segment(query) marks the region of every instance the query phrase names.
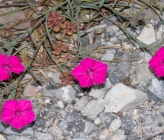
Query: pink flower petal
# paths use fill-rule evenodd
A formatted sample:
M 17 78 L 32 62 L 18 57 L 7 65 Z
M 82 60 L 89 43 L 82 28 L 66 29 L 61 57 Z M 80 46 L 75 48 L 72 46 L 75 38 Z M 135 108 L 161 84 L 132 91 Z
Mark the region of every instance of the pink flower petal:
M 20 100 L 18 104 L 18 107 L 17 108 L 22 111 L 25 111 L 32 110 L 32 104 L 30 100 Z
M 81 66 L 87 69 L 91 69 L 95 64 L 96 62 L 97 61 L 91 58 L 86 58 L 84 59 L 80 62 L 80 64 Z
M 15 116 L 13 120 L 12 120 L 10 124 L 13 128 L 20 129 L 21 129 L 27 125 L 27 123 L 23 120 L 25 119 L 22 119 L 21 115 L 16 115 L 18 116 Z
M 13 120 L 15 113 L 14 111 L 8 110 L 4 110 L 1 115 L 1 121 L 4 123 L 8 123 L 12 121 L 10 120 Z
M 73 75 L 75 79 L 79 79 L 80 78 L 84 75 L 85 75 L 86 72 L 87 74 L 87 69 L 84 68 L 80 65 L 77 66 L 73 69 L 72 74 Z
M 35 113 L 32 111 L 23 111 L 21 117 L 22 120 L 23 118 L 24 122 L 29 123 L 33 122 L 34 121 L 36 117 L 35 118 Z
M 149 65 L 152 69 L 154 69 L 160 65 L 161 65 L 161 59 L 159 57 L 155 56 L 154 57 L 153 56 L 151 60 L 150 58 Z
M 4 109 L 2 110 L 7 110 L 16 111 L 18 106 L 18 104 L 17 100 L 9 100 L 5 102 L 2 108 Z
M 10 55 L 8 58 L 7 62 L 10 70 L 15 73 L 18 74 L 20 74 L 23 70 L 24 72 L 24 68 L 25 69 L 23 65 L 20 61 L 19 57 Z
M 4 67 L 2 66 L 6 65 L 7 60 L 7 56 L 4 54 L 0 54 L 0 66 Z
M 164 66 L 160 66 L 156 68 L 155 71 L 156 74 L 159 78 L 164 77 Z
M 0 67 L 0 81 L 8 80 L 10 77 L 10 71 L 5 68 L 1 66 Z
M 98 61 L 94 66 L 92 69 L 92 70 L 94 73 L 98 73 L 105 74 L 106 75 L 108 67 L 107 64 L 103 63 L 100 61 Z
M 158 49 L 155 55 L 156 56 L 162 59 L 164 59 L 164 47 L 162 47 Z
M 92 80 L 90 76 L 91 75 L 84 75 L 86 76 L 82 76 L 79 80 L 79 83 L 81 87 L 90 87 L 92 84 Z
M 106 79 L 106 74 L 94 73 L 92 75 L 93 79 L 93 83 L 94 85 L 98 85 L 104 83 Z

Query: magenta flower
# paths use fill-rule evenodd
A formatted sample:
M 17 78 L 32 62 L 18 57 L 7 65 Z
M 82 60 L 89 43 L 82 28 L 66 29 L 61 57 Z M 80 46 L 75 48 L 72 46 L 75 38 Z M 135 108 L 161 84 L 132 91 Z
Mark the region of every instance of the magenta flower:
M 32 109 L 32 105 L 31 101 L 27 100 L 18 100 L 20 101 L 14 100 L 9 100 L 5 102 L 2 108 L 3 110 L 1 115 L 0 118 L 3 123 L 7 124 L 9 123 L 12 127 L 17 129 L 21 129 L 27 125 L 28 124 L 34 121 L 35 119 L 35 114 Z
M 10 77 L 10 73 L 13 72 L 13 73 L 20 74 L 25 69 L 23 65 L 20 61 L 19 57 L 11 55 L 7 56 L 6 54 L 0 54 L 0 81 L 8 80 Z
M 159 77 L 164 77 L 164 47 L 160 47 L 162 48 L 159 48 L 159 51 L 158 49 L 154 56 L 150 59 L 149 64 L 150 68 L 153 69 L 153 70 L 158 77 L 161 78 Z
M 88 87 L 94 85 L 98 85 L 104 83 L 106 79 L 107 73 L 107 65 L 104 63 L 100 61 L 97 61 L 91 58 L 86 58 L 82 60 L 79 65 L 78 65 L 73 69 L 72 74 L 76 80 L 77 79 L 79 82 L 81 87 Z

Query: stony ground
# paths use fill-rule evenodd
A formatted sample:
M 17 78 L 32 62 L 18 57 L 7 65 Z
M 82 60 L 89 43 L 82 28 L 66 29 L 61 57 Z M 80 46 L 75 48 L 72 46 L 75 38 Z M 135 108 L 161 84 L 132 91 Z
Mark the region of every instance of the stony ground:
M 69 86 L 61 87 L 57 87 L 52 83 L 61 83 L 59 76 L 60 73 L 50 71 L 46 73 L 47 79 L 46 77 L 42 86 L 37 83 L 33 82 L 27 85 L 21 98 L 28 98 L 33 102 L 34 108 L 37 115 L 36 121 L 20 131 L 13 129 L 9 126 L 0 123 L 0 140 L 78 140 L 164 140 L 164 80 L 156 78 L 149 68 L 147 64 L 151 56 L 148 52 L 142 51 L 136 47 L 134 47 L 116 26 L 105 20 L 101 22 L 101 26 L 105 29 L 105 33 L 95 36 L 91 33 L 87 36 L 82 38 L 81 40 L 83 44 L 91 48 L 94 46 L 109 46 L 104 49 L 104 53 L 96 53 L 95 55 L 109 65 L 108 76 L 104 85 L 93 87 L 89 89 L 81 89 L 77 83 L 75 87 Z M 138 38 L 148 44 L 152 44 L 156 41 L 153 23 L 150 22 L 148 26 L 140 26 L 133 34 Z M 158 39 L 162 36 L 163 32 L 161 27 L 159 27 L 158 34 Z M 131 31 L 130 27 L 128 30 Z

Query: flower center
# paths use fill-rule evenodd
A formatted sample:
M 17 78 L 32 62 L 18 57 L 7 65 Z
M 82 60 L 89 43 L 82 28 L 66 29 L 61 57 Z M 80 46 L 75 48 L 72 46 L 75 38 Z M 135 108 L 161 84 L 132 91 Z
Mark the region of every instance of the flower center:
M 87 74 L 91 75 L 92 73 L 92 69 L 88 69 L 86 74 Z
M 16 112 L 16 115 L 19 115 L 20 113 L 21 112 Z
M 8 65 L 4 65 L 4 68 L 8 70 L 9 70 L 9 66 Z
M 8 63 L 4 63 L 6 64 L 2 65 L 2 67 L 8 70 L 10 70 L 10 65 Z
M 21 113 L 18 109 L 15 113 L 15 116 L 17 116 L 21 114 Z
M 87 69 L 87 71 L 85 75 L 89 75 L 91 79 L 93 79 L 92 72 L 93 74 L 93 70 L 91 69 Z

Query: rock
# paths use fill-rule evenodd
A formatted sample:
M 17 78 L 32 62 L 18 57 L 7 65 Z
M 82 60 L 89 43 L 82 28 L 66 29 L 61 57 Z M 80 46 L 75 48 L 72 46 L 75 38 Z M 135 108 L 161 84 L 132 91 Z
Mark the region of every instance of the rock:
M 110 50 L 108 50 L 101 59 L 102 60 L 107 60 L 112 61 L 114 58 L 114 52 Z
M 141 52 L 141 54 L 143 58 L 144 59 L 142 59 L 135 64 L 134 64 L 133 68 L 132 66 L 130 71 L 131 75 L 130 77 L 131 81 L 131 84 L 134 85 L 138 85 L 143 86 L 145 87 L 147 82 L 153 78 L 154 77 L 152 73 L 149 68 L 148 62 L 151 58 L 151 55 L 149 53 L 145 52 L 142 54 Z
M 75 123 L 72 123 L 72 126 L 76 129 L 74 130 L 79 131 L 83 132 L 84 130 L 85 125 L 83 121 L 84 120 L 78 120 L 80 121 L 76 121 Z
M 71 140 L 88 140 L 85 138 L 74 138 Z
M 118 32 L 119 30 L 119 28 L 115 25 L 108 25 L 106 28 L 106 32 Z
M 56 126 L 55 126 L 50 130 L 50 134 L 54 137 L 52 138 L 57 139 L 57 137 L 58 137 L 62 136 L 63 133 L 60 127 Z
M 0 140 L 6 140 L 6 139 L 1 133 L 0 136 Z
M 54 92 L 54 96 L 60 100 L 62 100 L 62 96 L 64 92 L 65 91 L 61 88 L 60 88 L 56 90 L 54 90 L 53 94 Z
M 2 132 L 6 135 L 9 135 L 22 136 L 28 135 L 29 137 L 32 136 L 33 136 L 33 131 L 32 127 L 27 126 L 25 127 L 21 130 L 20 131 L 12 128 L 11 127 L 7 127 L 5 130 L 5 131 Z
M 105 82 L 102 86 L 101 89 L 106 91 L 107 90 L 111 88 L 112 87 L 112 83 L 110 81 L 108 77 Z
M 100 106 L 106 107 L 108 105 L 108 101 L 104 99 L 98 98 L 98 100 L 97 101 Z
M 114 64 L 109 63 L 108 65 L 109 69 L 108 71 L 108 75 L 113 74 L 113 72 L 115 72 L 118 68 L 118 66 Z
M 139 36 L 137 36 L 137 40 L 138 39 L 143 42 L 149 45 L 155 42 L 156 41 L 155 38 L 155 33 L 154 28 L 152 24 L 149 24 L 145 26 L 141 32 Z M 157 39 L 162 40 L 162 31 L 160 28 L 157 33 Z
M 67 103 L 71 103 L 74 99 L 75 101 L 75 95 L 76 91 L 75 90 L 72 86 L 68 85 L 64 87 L 62 87 L 62 90 L 64 90 L 64 93 L 62 95 L 62 100 Z
M 98 117 L 94 120 L 94 124 L 99 125 L 101 122 L 100 118 Z
M 100 89 L 93 89 L 92 87 L 92 89 L 89 93 L 90 96 L 97 98 L 104 98 L 105 93 L 106 92 Z
M 159 79 L 155 78 L 153 80 L 152 78 L 151 84 L 148 88 L 148 90 L 156 96 L 163 101 L 164 101 L 164 80 L 163 79 Z
M 100 114 L 100 119 L 103 125 L 108 126 L 110 125 L 114 118 L 110 112 L 104 112 Z
M 83 107 L 87 105 L 90 100 L 88 96 L 84 96 L 81 98 L 80 99 L 75 105 L 74 108 L 79 111 L 80 111 L 84 108 Z
M 113 136 L 112 134 L 112 138 L 109 140 L 125 140 L 126 139 L 126 135 L 124 135 L 124 131 L 119 130 L 118 132 L 117 130 L 116 134 L 115 132 Z
M 121 118 L 122 124 L 122 128 L 125 130 L 130 130 L 131 131 L 134 127 L 135 126 L 132 120 L 127 118 L 128 117 L 123 117 Z
M 110 132 L 114 132 L 120 128 L 121 126 L 121 120 L 119 119 L 114 119 L 111 124 L 110 123 L 109 130 Z
M 111 37 L 110 39 L 110 43 L 111 42 L 115 44 L 119 44 L 119 41 L 117 37 Z
M 115 84 L 123 81 L 124 78 L 126 78 L 125 74 L 122 70 L 118 69 L 112 73 L 111 72 L 109 76 L 108 76 L 110 81 L 111 81 L 112 84 Z
M 110 133 L 108 129 L 105 129 L 101 131 L 99 136 L 99 140 L 108 140 L 110 135 Z
M 91 119 L 95 119 L 98 114 L 102 111 L 103 111 L 104 107 L 99 104 L 98 101 L 94 100 L 91 100 L 82 110 L 81 112 L 83 116 L 86 116 Z
M 43 118 L 39 115 L 37 115 L 37 117 L 34 123 L 35 123 L 35 126 L 43 128 L 45 127 L 45 122 Z
M 62 101 L 58 101 L 57 103 L 60 108 L 64 108 L 64 105 Z
M 51 104 L 51 99 L 49 98 L 45 98 L 45 100 L 44 101 L 46 105 Z
M 81 45 L 84 46 L 88 44 L 89 42 L 89 38 L 87 37 L 80 37 Z
M 51 134 L 47 133 L 43 133 L 37 132 L 35 133 L 35 137 L 37 137 L 37 140 L 54 140 Z
M 74 139 L 72 140 L 76 139 L 74 140 L 86 140 L 86 134 L 84 133 L 79 132 L 78 134 L 78 132 L 74 135 Z
M 126 78 L 127 77 L 129 76 L 130 66 L 131 68 L 130 62 L 119 62 L 118 65 L 118 69 L 122 71 L 123 71 L 123 72 Z M 122 57 L 121 55 L 121 59 L 124 60 L 129 60 L 129 55 L 128 57 L 125 53 Z
M 29 84 L 24 88 L 23 94 L 25 97 L 34 96 L 37 91 L 38 93 L 38 88 Z
M 48 77 L 52 79 L 55 83 L 61 84 L 61 81 L 59 77 L 60 75 L 61 74 L 57 72 L 53 72 L 49 71 L 46 73 Z
M 66 120 L 63 119 L 59 124 L 59 127 L 63 130 L 67 128 L 68 126 Z
M 31 136 L 19 136 L 15 135 L 11 135 L 6 137 L 7 139 L 8 140 L 30 140 L 34 138 Z M 1 139 L 0 138 L 0 140 L 1 140 Z
M 3 125 L 1 121 L 0 122 L 0 133 L 3 133 L 5 131 L 5 127 Z M 2 106 L 1 109 L 2 111 Z M 2 101 L 1 99 L 0 101 Z
M 110 103 L 105 107 L 105 112 L 111 112 L 126 111 L 135 107 L 141 104 L 147 99 L 147 95 L 146 94 L 142 92 L 131 88 L 121 83 L 117 83 L 119 84 L 114 85 L 107 93 L 104 99 Z
M 139 139 L 138 136 L 138 134 L 132 131 L 129 136 L 128 134 L 127 136 L 127 140 L 135 140 Z
M 87 122 L 86 120 L 85 125 L 84 133 L 88 134 L 91 133 L 95 126 L 95 125 L 88 121 Z
M 72 112 L 68 115 L 67 116 L 66 120 L 68 124 L 69 123 L 74 123 L 79 121 L 83 119 L 82 118 L 81 113 L 77 112 Z
M 55 89 L 49 90 L 45 88 L 44 88 L 42 92 L 43 92 L 43 96 L 50 97 L 52 98 L 55 97 L 61 100 L 62 100 L 62 95 L 64 92 L 64 90 L 60 88 L 58 89 L 57 89 L 53 90 Z

